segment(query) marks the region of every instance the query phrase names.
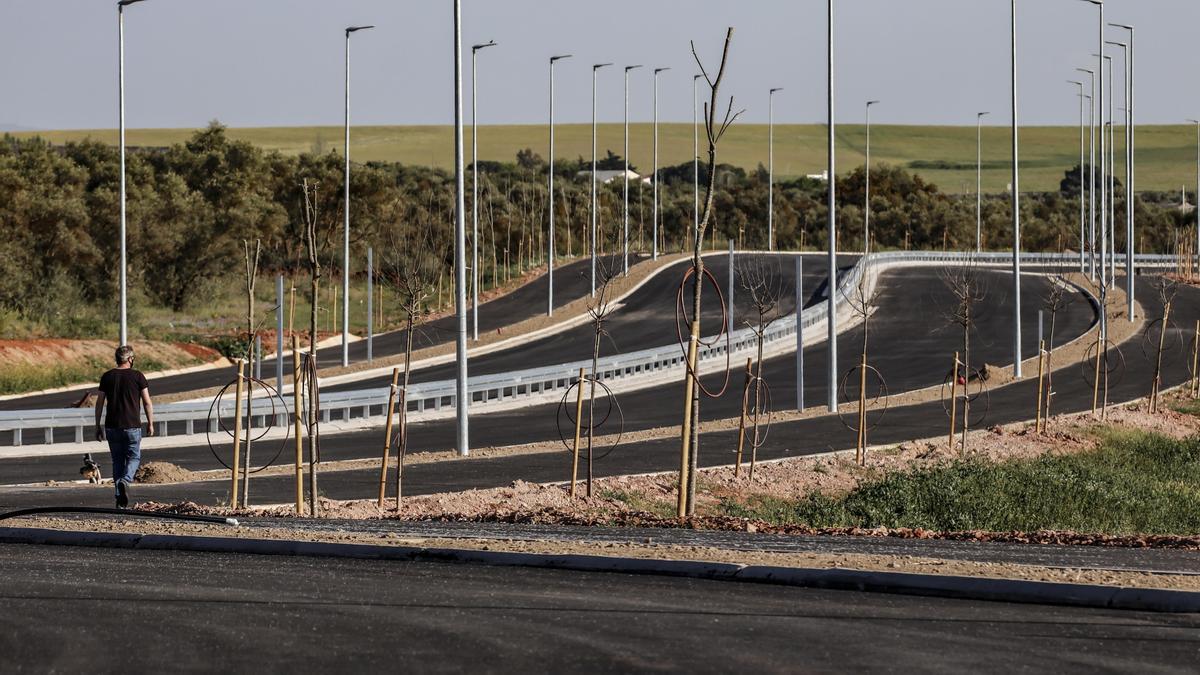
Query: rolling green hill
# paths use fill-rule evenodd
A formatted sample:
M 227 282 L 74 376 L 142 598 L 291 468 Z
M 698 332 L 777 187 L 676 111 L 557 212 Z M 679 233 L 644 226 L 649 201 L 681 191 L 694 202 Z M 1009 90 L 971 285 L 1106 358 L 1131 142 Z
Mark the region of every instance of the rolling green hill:
M 951 194 L 975 191 L 976 140 L 974 127 L 875 125 L 872 130 L 873 160 L 904 167 L 921 174 Z M 354 128 L 352 145 L 355 161 L 390 161 L 447 168 L 452 166 L 452 129 L 446 126 L 382 126 Z M 1171 191 L 1195 184 L 1195 131 L 1189 126 L 1147 126 L 1138 128 L 1138 190 Z M 1079 162 L 1078 127 L 1030 127 L 1022 130 L 1022 190 L 1029 191 L 1054 191 L 1065 171 Z M 776 170 L 782 178 L 822 172 L 825 161 L 825 131 L 822 125 L 776 125 Z M 341 127 L 230 128 L 229 136 L 288 154 L 341 150 Z M 544 157 L 548 142 L 545 125 L 485 126 L 479 142 L 481 160 L 512 161 L 519 149 L 530 148 Z M 766 162 L 766 125 L 738 125 L 731 129 L 721 149 L 720 160 L 750 170 Z M 984 191 L 1004 191 L 1009 183 L 1010 132 L 1006 127 L 984 127 Z M 692 156 L 692 129 L 690 124 L 665 124 L 660 127 L 660 165 L 683 163 Z M 590 157 L 590 125 L 559 125 L 557 138 L 558 158 Z M 863 162 L 864 128 L 860 125 L 839 126 L 839 174 Z M 128 141 L 133 146 L 164 146 L 183 141 L 195 130 L 187 129 L 129 130 Z M 13 133 L 18 137 L 41 136 L 56 144 L 90 137 L 115 144 L 116 130 L 74 130 Z M 631 125 L 631 159 L 636 166 L 648 170 L 652 161 L 651 124 Z M 623 146 L 621 124 L 601 125 L 599 147 L 619 152 Z M 1118 173 L 1123 176 L 1123 132 L 1118 128 Z

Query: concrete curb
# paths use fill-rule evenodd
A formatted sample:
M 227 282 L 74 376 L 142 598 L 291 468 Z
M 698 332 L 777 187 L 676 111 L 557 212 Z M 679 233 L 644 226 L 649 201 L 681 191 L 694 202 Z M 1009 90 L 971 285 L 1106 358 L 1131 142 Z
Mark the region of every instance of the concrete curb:
M 410 562 L 433 562 L 666 576 L 681 578 L 767 584 L 827 590 L 839 590 L 973 600 L 1169 613 L 1200 613 L 1200 593 L 1159 589 L 1119 588 L 1089 585 L 842 569 L 809 569 L 679 560 L 662 560 L 584 555 L 568 555 L 296 541 L 124 533 L 76 532 L 35 528 L 0 528 L 0 544 L 46 545 L 145 550 L 319 557 Z

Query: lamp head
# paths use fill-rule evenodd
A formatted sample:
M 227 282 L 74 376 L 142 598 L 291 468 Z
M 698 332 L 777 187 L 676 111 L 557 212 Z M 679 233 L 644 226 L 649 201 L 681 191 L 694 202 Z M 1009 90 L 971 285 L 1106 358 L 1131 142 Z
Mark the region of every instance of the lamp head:
M 550 63 L 553 64 L 560 60 L 568 59 L 574 56 L 570 54 L 566 54 L 564 55 L 555 55 L 550 58 Z
M 345 29 L 346 36 L 349 37 L 350 34 L 361 31 L 366 30 L 372 29 L 376 26 L 372 25 L 365 25 L 363 26 L 352 26 Z
M 498 42 L 497 44 L 493 39 L 487 43 L 477 44 L 472 47 L 472 51 L 475 52 L 490 47 L 497 46 Z
M 625 69 L 624 69 L 626 73 L 630 72 L 630 71 L 642 68 L 643 66 L 639 64 L 640 65 L 626 66 Z
M 769 94 L 773 94 L 784 90 L 784 88 L 773 88 L 769 90 Z
M 145 0 L 119 0 L 118 5 L 119 8 L 122 9 L 127 6 L 140 2 Z
M 611 63 L 603 63 L 601 64 L 594 64 L 593 67 L 593 71 L 596 71 L 603 68 L 608 67 L 614 65 Z
M 662 68 L 657 68 L 653 71 L 654 75 L 671 70 L 671 68 L 669 67 L 660 67 Z

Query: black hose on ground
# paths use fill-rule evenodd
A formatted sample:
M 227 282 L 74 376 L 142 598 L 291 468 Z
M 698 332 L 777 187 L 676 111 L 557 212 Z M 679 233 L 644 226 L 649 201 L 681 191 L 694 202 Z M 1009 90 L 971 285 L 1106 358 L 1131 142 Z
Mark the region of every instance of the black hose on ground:
M 109 515 L 195 522 L 235 526 L 239 525 L 238 519 L 213 516 L 176 514 L 134 510 L 97 507 L 37 507 L 4 513 L 0 513 L 0 521 L 8 519 L 26 516 L 46 514 L 80 514 Z

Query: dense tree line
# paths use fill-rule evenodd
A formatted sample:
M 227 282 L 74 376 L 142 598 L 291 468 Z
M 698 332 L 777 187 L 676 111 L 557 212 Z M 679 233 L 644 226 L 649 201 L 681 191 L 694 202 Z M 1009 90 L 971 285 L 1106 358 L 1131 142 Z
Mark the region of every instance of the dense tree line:
M 327 269 L 340 273 L 343 162 L 335 153 L 287 156 L 230 139 L 216 122 L 179 146 L 131 151 L 128 161 L 128 232 L 131 292 L 141 301 L 184 312 L 192 301 L 238 270 L 242 240 L 262 239 L 266 273 L 302 270 L 301 181 L 319 184 Z M 0 145 L 0 311 L 62 330 L 67 320 L 78 335 L 107 323 L 117 288 L 119 257 L 118 150 L 94 141 L 53 146 L 41 140 L 5 137 Z M 351 207 L 354 274 L 361 274 L 367 246 L 380 251 L 403 249 L 411 241 L 431 242 L 442 265 L 449 267 L 453 216 L 453 177 L 442 170 L 373 162 L 353 170 Z M 546 162 L 532 150 L 521 151 L 512 163 L 483 162 L 480 167 L 480 267 L 486 285 L 512 271 L 545 263 L 547 211 Z M 975 244 L 975 197 L 947 195 L 917 175 L 896 167 L 876 167 L 872 172 L 872 235 L 877 248 L 969 248 Z M 730 237 L 744 247 L 766 247 L 767 171 L 719 166 L 714 235 L 720 247 Z M 776 183 L 775 222 L 778 247 L 785 249 L 826 247 L 825 183 L 803 178 Z M 1061 192 L 1024 196 L 1024 247 L 1032 251 L 1077 247 L 1079 219 L 1077 167 L 1066 172 Z M 556 242 L 559 256 L 585 253 L 590 201 L 589 160 L 556 162 Z M 694 213 L 691 162 L 660 171 L 661 248 L 671 252 L 684 248 Z M 1135 201 L 1142 245 L 1148 250 L 1169 251 L 1178 230 L 1195 221 L 1171 205 L 1169 196 L 1145 193 Z M 838 181 L 841 248 L 862 248 L 865 176 L 861 167 Z M 643 180 L 630 184 L 630 228 L 634 251 L 651 249 L 653 186 Z M 599 211 L 602 250 L 617 250 L 623 218 L 623 184 L 619 179 L 600 188 Z M 983 207 L 985 249 L 1011 247 L 1011 206 L 1007 195 L 987 195 Z M 602 169 L 623 169 L 623 158 L 610 153 L 599 163 Z M 1124 193 L 1118 190 L 1117 209 L 1123 213 Z

